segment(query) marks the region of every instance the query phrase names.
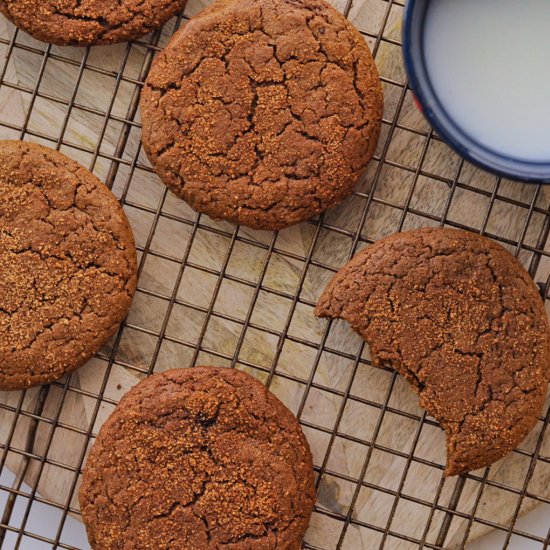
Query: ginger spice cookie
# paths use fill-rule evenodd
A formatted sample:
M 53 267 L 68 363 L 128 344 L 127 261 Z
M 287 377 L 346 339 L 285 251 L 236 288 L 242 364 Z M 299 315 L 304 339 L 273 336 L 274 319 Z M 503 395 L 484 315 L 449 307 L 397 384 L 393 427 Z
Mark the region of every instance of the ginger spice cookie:
M 550 375 L 550 350 L 548 321 L 538 289 L 520 263 L 500 245 L 479 235 L 451 229 L 423 229 L 392 235 L 363 250 L 336 275 L 319 300 L 316 311 L 317 316 L 345 319 L 369 343 L 374 363 L 389 365 L 406 378 L 420 395 L 420 403 L 441 425 L 447 433 L 447 475 L 454 475 L 489 465 L 504 456 L 517 446 L 530 431 L 541 413 Z
M 197 367 L 172 370 L 146 378 L 126 394 L 102 428 L 87 460 L 80 492 L 80 505 L 91 546 L 96 550 L 158 550 L 214 550 L 298 550 L 308 525 L 314 501 L 312 457 L 306 440 L 296 419 L 288 409 L 258 381 L 244 372 L 226 368 Z
M 128 311 L 136 286 L 136 253 L 132 233 L 124 212 L 111 192 L 93 175 L 65 155 L 42 146 L 20 141 L 0 141 L 0 389 L 18 389 L 50 382 L 81 366 L 111 337 Z
M 86 0 L 82 1 L 66 0 L 0 0 L 0 11 L 17 26 L 37 39 L 53 44 L 83 46 L 112 43 L 133 40 L 161 27 L 170 18 L 184 9 L 187 0 L 144 0 L 138 2 L 134 0 Z
M 365 39 L 338 11 L 322 0 L 221 0 L 194 18 L 173 37 L 165 50 L 157 56 L 146 82 L 141 99 L 144 147 L 155 170 L 166 185 L 195 209 L 210 216 L 259 229 L 279 229 L 310 218 L 339 203 L 353 191 L 375 150 L 380 130 L 383 100 L 379 76 Z

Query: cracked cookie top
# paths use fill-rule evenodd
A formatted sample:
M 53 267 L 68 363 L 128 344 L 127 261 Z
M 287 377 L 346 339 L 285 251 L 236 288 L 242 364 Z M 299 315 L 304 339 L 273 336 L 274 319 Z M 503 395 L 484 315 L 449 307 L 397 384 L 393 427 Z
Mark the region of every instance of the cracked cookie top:
M 358 31 L 338 12 L 322 0 L 221 0 L 195 17 L 173 37 L 167 47 L 155 60 L 142 93 L 141 105 L 144 147 L 155 170 L 171 190 L 183 198 L 195 209 L 215 219 L 222 219 L 260 229 L 279 229 L 312 217 L 337 204 L 352 192 L 374 152 L 380 131 L 383 101 L 380 80 L 368 46 Z
M 454 475 L 489 465 L 505 455 L 518 445 L 533 427 L 541 412 L 550 374 L 550 352 L 548 320 L 537 287 L 520 263 L 500 245 L 479 235 L 446 228 L 417 230 L 392 235 L 363 250 L 336 275 L 324 292 L 317 305 L 316 315 L 345 319 L 369 343 L 374 364 L 387 364 L 403 375 L 420 394 L 420 404 L 437 419 L 447 434 L 447 475 Z
M 102 428 L 87 460 L 80 492 L 80 506 L 90 542 L 94 550 L 155 550 L 161 548 L 169 550 L 299 550 L 312 511 L 314 496 L 312 459 L 307 442 L 296 419 L 288 409 L 259 382 L 246 373 L 228 368 L 198 367 L 172 370 L 146 378 L 126 394 Z
M 132 233 L 122 209 L 114 196 L 95 176 L 61 153 L 39 145 L 15 141 L 0 141 L 0 389 L 17 389 L 50 382 L 81 366 L 108 340 L 128 311 L 136 285 L 136 255 Z
M 83 46 L 112 43 L 133 40 L 161 27 L 171 17 L 182 11 L 187 0 L 0 0 L 0 11 L 16 25 L 37 39 L 53 44 Z

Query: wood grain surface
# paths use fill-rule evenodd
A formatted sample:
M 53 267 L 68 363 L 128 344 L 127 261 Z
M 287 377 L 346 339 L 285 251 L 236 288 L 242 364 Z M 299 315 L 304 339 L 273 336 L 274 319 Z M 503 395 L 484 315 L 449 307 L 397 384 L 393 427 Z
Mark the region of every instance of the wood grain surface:
M 8 42 L 0 46 L 0 139 L 22 137 L 61 149 L 105 180 L 113 166 L 120 135 L 126 126 L 130 131 L 112 189 L 122 199 L 140 249 L 140 285 L 127 324 L 98 357 L 67 379 L 51 385 L 38 426 L 25 481 L 43 497 L 77 512 L 78 480 L 75 475 L 90 444 L 87 432 L 96 433 L 122 395 L 149 372 L 200 364 L 237 366 L 262 379 L 303 422 L 317 465 L 327 471 L 319 483 L 318 508 L 330 514 L 315 512 L 306 541 L 315 548 L 369 549 L 380 547 L 386 527 L 385 547 L 397 550 L 419 547 L 392 534 L 434 543 L 446 515 L 437 506 L 447 507 L 458 479 L 443 480 L 444 434 L 433 420 L 424 418 L 416 396 L 399 376 L 367 365 L 368 349 L 344 322 L 327 323 L 313 317 L 313 305 L 329 279 L 361 246 L 398 230 L 439 225 L 443 216 L 453 226 L 472 228 L 499 239 L 528 266 L 542 229 L 549 198 L 545 190 L 496 178 L 462 162 L 437 136 L 433 136 L 407 90 L 399 46 L 402 5 L 384 0 L 358 0 L 350 5 L 340 0 L 333 5 L 345 12 L 373 47 L 385 88 L 385 121 L 377 155 L 355 195 L 324 216 L 322 225 L 307 222 L 276 234 L 247 230 L 199 216 L 159 184 L 140 148 L 140 126 L 124 124 L 149 49 L 139 44 L 84 49 L 48 47 L 19 32 L 12 47 L 13 26 L 0 18 L 0 36 Z M 507 528 L 518 501 L 517 493 L 498 488 L 497 483 L 522 490 L 531 456 L 516 452 L 492 467 L 467 479 L 457 508 L 463 515 L 453 519 L 445 546 L 452 549 L 489 531 L 491 522 Z M 20 473 L 39 388 L 25 392 L 0 393 L 0 442 L 8 468 Z M 537 463 L 527 490 L 550 499 L 550 463 Z M 545 283 L 550 272 L 549 262 L 541 260 L 535 281 Z M 520 446 L 532 452 L 543 423 Z M 192 1 L 184 12 L 190 17 L 208 3 Z M 174 29 L 173 20 L 164 29 L 159 44 L 164 45 Z M 550 457 L 550 437 L 545 437 L 540 453 Z M 520 508 L 523 514 L 537 502 L 527 497 Z M 497 484 L 483 487 L 479 480 L 485 475 Z M 467 515 L 474 512 L 481 521 L 469 522 Z

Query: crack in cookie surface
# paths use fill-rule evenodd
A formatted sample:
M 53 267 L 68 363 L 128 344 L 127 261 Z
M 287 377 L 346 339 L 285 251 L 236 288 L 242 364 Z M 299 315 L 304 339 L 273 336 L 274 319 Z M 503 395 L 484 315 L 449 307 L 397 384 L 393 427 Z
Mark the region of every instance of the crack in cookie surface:
M 262 229 L 279 229 L 311 217 L 338 203 L 351 193 L 373 154 L 379 136 L 383 102 L 379 77 L 367 45 L 357 30 L 336 10 L 321 0 L 306 2 L 295 0 L 222 0 L 195 17 L 173 37 L 167 48 L 157 57 L 146 82 L 141 101 L 144 147 L 155 169 L 163 181 L 194 208 L 216 219 L 220 218 Z
M 0 0 L 0 11 L 19 27 L 38 39 L 47 42 L 62 45 L 73 45 L 86 46 L 96 44 L 104 44 L 132 40 L 140 37 L 160 27 L 169 19 L 184 9 L 187 0 Z
M 45 383 L 56 379 L 80 366 L 108 340 L 128 311 L 136 285 L 136 256 L 133 238 L 128 222 L 117 200 L 98 179 L 75 162 L 59 153 L 41 146 L 22 142 L 0 142 L 0 283 L 0 389 L 14 389 Z
M 515 448 L 531 430 L 541 412 L 550 374 L 550 357 L 548 321 L 538 289 L 520 263 L 498 244 L 477 235 L 450 229 L 424 229 L 394 235 L 380 241 L 361 252 L 337 274 L 322 295 L 317 306 L 316 315 L 345 319 L 369 343 L 374 362 L 391 366 L 408 380 L 420 395 L 420 404 L 438 420 L 447 433 L 447 475 L 458 474 L 491 464 Z
M 191 369 L 178 369 L 155 375 L 140 383 L 127 394 L 102 429 L 86 465 L 80 496 L 81 508 L 92 546 L 97 549 L 180 549 L 211 550 L 225 548 L 233 550 L 298 550 L 309 521 L 314 499 L 312 460 L 308 445 L 295 418 L 263 385 L 245 373 L 230 369 L 199 367 Z

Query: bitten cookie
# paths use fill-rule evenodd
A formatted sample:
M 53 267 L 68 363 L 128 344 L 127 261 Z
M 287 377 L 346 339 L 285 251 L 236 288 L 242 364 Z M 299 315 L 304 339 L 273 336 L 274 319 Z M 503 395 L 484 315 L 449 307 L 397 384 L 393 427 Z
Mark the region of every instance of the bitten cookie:
M 39 145 L 16 141 L 0 141 L 0 389 L 20 389 L 53 381 L 82 365 L 110 338 L 128 311 L 136 286 L 136 254 L 133 237 L 125 214 L 114 196 L 97 178 L 65 155 Z
M 187 0 L 145 0 L 137 2 L 133 0 L 88 0 L 84 1 L 66 0 L 0 0 L 0 11 L 17 26 L 37 39 L 50 43 L 61 45 L 87 46 L 97 44 L 105 44 L 133 40 L 161 27 L 170 18 L 183 10 Z
M 199 367 L 171 370 L 145 379 L 126 394 L 102 428 L 87 460 L 80 492 L 80 504 L 90 543 L 95 550 L 191 550 L 298 550 L 308 525 L 314 501 L 312 457 L 306 440 L 296 419 L 288 409 L 259 382 L 246 373 L 226 368 Z
M 317 316 L 345 319 L 369 344 L 374 362 L 391 366 L 408 380 L 420 396 L 420 403 L 441 425 L 447 433 L 447 460 L 446 475 L 454 475 L 489 465 L 504 456 L 517 446 L 533 427 L 541 412 L 550 375 L 550 349 L 548 319 L 536 286 L 519 262 L 503 248 L 494 242 L 475 234 L 449 229 L 422 229 L 390 236 L 363 250 L 336 275 L 319 300 L 316 311 Z
M 194 18 L 173 37 L 167 47 L 155 60 L 142 93 L 141 102 L 144 147 L 155 170 L 167 186 L 195 209 L 210 216 L 259 229 L 280 229 L 312 217 L 337 204 L 351 193 L 374 153 L 380 130 L 383 101 L 379 76 L 367 44 L 361 35 L 341 14 L 322 0 L 221 0 Z

